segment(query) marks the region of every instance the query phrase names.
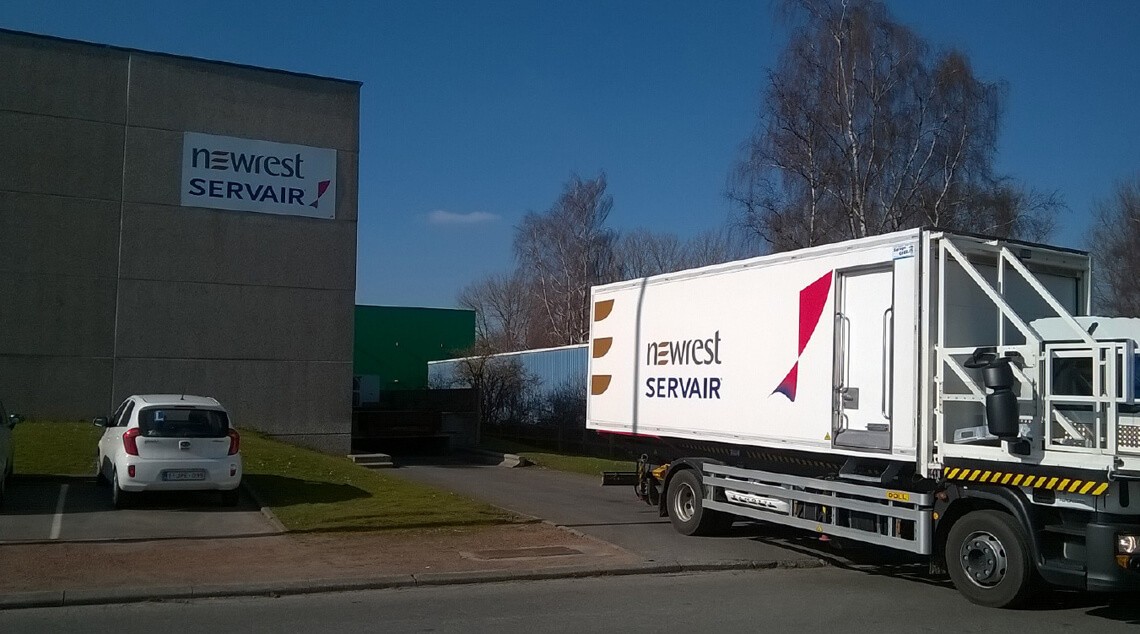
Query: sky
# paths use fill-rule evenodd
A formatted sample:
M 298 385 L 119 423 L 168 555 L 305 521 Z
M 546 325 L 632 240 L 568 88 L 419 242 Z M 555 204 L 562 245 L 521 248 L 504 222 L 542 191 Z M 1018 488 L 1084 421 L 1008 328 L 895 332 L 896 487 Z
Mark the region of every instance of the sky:
M 688 236 L 723 225 L 733 211 L 724 194 L 727 176 L 755 125 L 767 76 L 787 42 L 789 32 L 768 1 L 683 2 L 678 0 L 360 1 L 300 1 L 0 0 L 0 27 L 121 46 L 268 67 L 361 81 L 357 302 L 362 304 L 454 307 L 459 290 L 485 276 L 511 270 L 513 229 L 525 213 L 549 209 L 572 174 L 590 177 L 605 171 L 614 203 L 609 224 L 620 231 L 642 227 Z M 1109 196 L 1115 183 L 1140 172 L 1140 2 L 1025 1 L 888 1 L 892 14 L 937 47 L 964 50 L 981 79 L 1005 81 L 1007 88 L 996 168 L 1035 189 L 1060 193 L 1068 207 L 1051 242 L 1082 249 L 1092 204 Z

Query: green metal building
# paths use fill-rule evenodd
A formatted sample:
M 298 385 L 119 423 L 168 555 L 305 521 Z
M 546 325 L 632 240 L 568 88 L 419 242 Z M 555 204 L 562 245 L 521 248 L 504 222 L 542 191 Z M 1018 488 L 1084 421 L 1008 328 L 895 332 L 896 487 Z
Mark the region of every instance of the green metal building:
M 355 405 L 377 402 L 381 391 L 426 389 L 428 385 L 427 362 L 457 357 L 475 342 L 475 312 L 470 310 L 356 305 L 355 310 L 354 362 L 353 400 Z

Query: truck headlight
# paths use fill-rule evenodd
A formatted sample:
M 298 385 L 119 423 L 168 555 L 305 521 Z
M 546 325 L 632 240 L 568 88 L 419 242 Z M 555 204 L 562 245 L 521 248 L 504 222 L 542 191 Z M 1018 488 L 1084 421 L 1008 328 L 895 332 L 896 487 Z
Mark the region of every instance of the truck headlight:
M 1116 537 L 1116 554 L 1130 555 L 1140 553 L 1140 535 L 1118 534 Z

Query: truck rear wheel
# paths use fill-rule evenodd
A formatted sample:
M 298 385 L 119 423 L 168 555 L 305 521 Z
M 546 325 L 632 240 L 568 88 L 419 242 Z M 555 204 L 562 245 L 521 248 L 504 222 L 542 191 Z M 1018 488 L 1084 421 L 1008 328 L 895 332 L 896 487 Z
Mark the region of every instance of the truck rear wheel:
M 945 549 L 948 572 L 956 588 L 973 603 L 990 607 L 1011 607 L 1026 599 L 1035 577 L 1026 536 L 1023 529 L 1009 513 L 993 510 L 979 510 L 964 515 L 950 528 Z
M 685 469 L 674 475 L 669 484 L 666 502 L 667 511 L 674 528 L 683 535 L 705 536 L 723 533 L 732 524 L 733 516 L 703 508 L 703 487 L 699 476 L 693 469 Z

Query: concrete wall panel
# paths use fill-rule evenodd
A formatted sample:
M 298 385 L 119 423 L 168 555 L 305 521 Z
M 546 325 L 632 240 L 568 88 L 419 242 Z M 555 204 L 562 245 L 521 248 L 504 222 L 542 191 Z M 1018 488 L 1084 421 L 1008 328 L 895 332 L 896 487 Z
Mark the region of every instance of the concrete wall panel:
M 110 413 L 111 373 L 112 360 L 108 358 L 54 357 L 42 356 L 15 356 L 0 354 L 0 395 L 9 411 L 32 416 L 44 420 L 86 420 Z
M 120 203 L 112 201 L 102 201 L 0 191 L 0 273 L 7 272 L 42 275 L 115 278 L 117 265 Z
M 337 209 L 336 216 L 337 220 L 357 221 L 358 215 L 358 169 L 359 157 L 357 153 L 345 152 L 337 152 Z
M 127 53 L 113 49 L 6 33 L 0 43 L 0 87 L 0 109 L 120 124 L 125 123 L 127 70 Z
M 190 131 L 299 144 L 358 152 L 359 89 L 357 85 L 225 65 L 212 65 L 194 60 L 136 54 L 132 57 L 129 125 L 179 131 Z
M 4 144 L 0 156 L 0 188 L 9 191 L 50 194 L 120 201 L 122 188 L 123 126 L 46 116 L 0 111 L 0 138 Z
M 130 202 L 149 203 L 180 206 L 181 171 L 183 132 L 133 127 L 126 128 L 126 156 L 123 182 L 124 200 Z
M 147 205 L 126 205 L 124 215 L 122 277 L 135 279 L 210 282 L 355 291 L 356 223 L 287 217 L 256 213 Z
M 160 282 L 124 279 L 120 281 L 117 357 L 332 361 L 350 361 L 352 350 L 354 292 L 345 290 L 320 290 L 180 282 Z
M 112 352 L 115 314 L 115 279 L 13 274 L 0 275 L 0 312 L 0 354 L 110 357 Z
M 234 361 L 171 359 L 119 359 L 116 363 L 114 396 L 116 401 L 137 393 L 186 393 L 215 397 L 232 412 L 236 425 L 278 434 L 347 435 L 351 433 L 351 363 L 329 363 L 262 361 Z

